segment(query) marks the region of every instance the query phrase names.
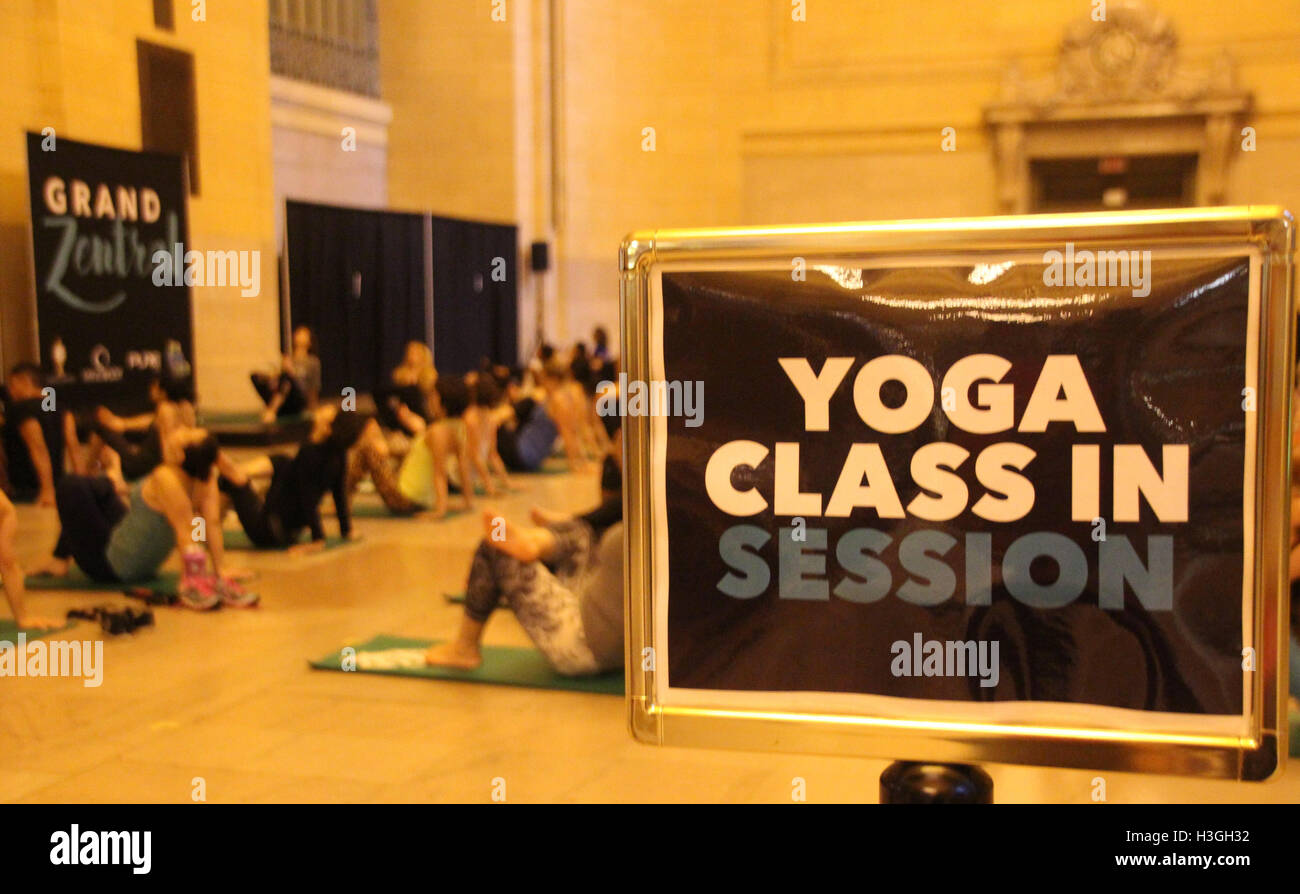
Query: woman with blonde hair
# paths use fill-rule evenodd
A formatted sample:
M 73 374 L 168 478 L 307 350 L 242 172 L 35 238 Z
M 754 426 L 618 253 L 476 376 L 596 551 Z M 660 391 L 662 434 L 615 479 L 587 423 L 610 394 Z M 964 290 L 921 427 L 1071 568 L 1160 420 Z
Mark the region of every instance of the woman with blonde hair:
M 391 386 L 387 390 L 385 399 L 380 402 L 382 423 L 388 428 L 401 431 L 412 437 L 421 434 L 437 413 L 436 387 L 438 376 L 431 351 L 426 344 L 413 340 L 408 343 L 401 363 L 393 370 Z

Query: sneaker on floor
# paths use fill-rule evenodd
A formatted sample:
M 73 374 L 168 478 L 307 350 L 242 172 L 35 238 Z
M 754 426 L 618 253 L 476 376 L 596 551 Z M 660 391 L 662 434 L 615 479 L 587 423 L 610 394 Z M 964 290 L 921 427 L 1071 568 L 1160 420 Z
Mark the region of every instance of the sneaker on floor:
M 182 580 L 177 592 L 177 606 L 198 611 L 208 611 L 218 608 L 222 602 L 221 596 L 210 577 L 187 577 Z
M 260 594 L 246 590 L 236 579 L 224 578 L 217 583 L 217 590 L 222 605 L 233 608 L 254 608 L 260 603 Z

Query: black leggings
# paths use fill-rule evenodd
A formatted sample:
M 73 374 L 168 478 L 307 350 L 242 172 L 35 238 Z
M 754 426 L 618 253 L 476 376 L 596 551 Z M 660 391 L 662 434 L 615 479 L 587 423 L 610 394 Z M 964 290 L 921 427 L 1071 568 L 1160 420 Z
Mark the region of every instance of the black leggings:
M 67 475 L 56 485 L 56 505 L 62 529 L 54 551 L 55 558 L 70 559 L 91 579 L 104 582 L 117 582 L 119 578 L 107 561 L 106 550 L 113 530 L 126 514 L 127 507 L 118 496 L 110 480 L 102 477 Z
M 250 380 L 263 402 L 269 406 L 276 394 L 282 395 L 283 399 L 277 411 L 277 416 L 281 417 L 299 414 L 307 408 L 306 395 L 300 383 L 292 376 L 283 372 L 274 378 L 263 373 L 255 372 L 250 375 Z
M 273 456 L 271 460 L 273 470 L 271 484 L 265 499 L 257 493 L 250 481 L 238 486 L 223 476 L 219 478 L 219 489 L 230 497 L 232 506 L 248 538 L 256 547 L 264 549 L 277 549 L 287 547 L 289 542 L 281 516 L 278 510 L 279 496 L 285 487 L 285 473 L 292 460 L 282 456 Z

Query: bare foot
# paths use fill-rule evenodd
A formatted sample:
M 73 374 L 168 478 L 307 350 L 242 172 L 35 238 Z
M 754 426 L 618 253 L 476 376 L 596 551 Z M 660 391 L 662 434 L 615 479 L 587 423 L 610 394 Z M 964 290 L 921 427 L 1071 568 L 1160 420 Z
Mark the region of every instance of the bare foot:
M 548 510 L 534 504 L 530 511 L 530 517 L 533 522 L 540 526 L 547 526 L 568 520 L 571 516 L 561 512 Z
M 16 619 L 17 626 L 21 629 L 48 630 L 54 630 L 63 628 L 66 622 L 41 616 L 26 616 L 21 619 Z
M 477 644 L 470 646 L 463 646 L 455 642 L 436 643 L 425 652 L 425 663 L 430 666 L 448 667 L 467 670 L 472 670 L 478 668 L 482 662 L 481 652 Z
M 537 545 L 524 529 L 511 523 L 494 508 L 486 508 L 483 513 L 486 541 L 494 548 L 522 562 L 534 562 L 541 556 Z
M 70 569 L 70 560 L 52 557 L 30 574 L 34 577 L 63 577 L 67 575 Z

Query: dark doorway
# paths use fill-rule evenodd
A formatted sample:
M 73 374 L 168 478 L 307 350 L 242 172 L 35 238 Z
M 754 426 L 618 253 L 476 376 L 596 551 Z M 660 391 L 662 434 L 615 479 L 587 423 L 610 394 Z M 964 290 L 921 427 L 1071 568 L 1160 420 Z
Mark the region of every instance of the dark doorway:
M 1032 211 L 1041 213 L 1183 207 L 1195 205 L 1196 154 L 1160 155 L 1108 156 L 1033 160 L 1030 167 L 1033 190 Z

